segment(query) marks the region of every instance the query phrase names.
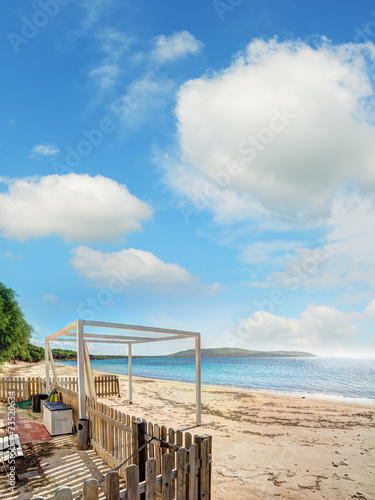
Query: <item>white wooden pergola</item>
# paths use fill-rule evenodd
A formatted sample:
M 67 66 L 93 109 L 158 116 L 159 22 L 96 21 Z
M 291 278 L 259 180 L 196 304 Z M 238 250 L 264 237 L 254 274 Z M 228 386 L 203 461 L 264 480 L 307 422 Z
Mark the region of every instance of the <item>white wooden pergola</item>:
M 49 344 L 51 341 L 72 342 L 77 342 L 78 387 L 79 401 L 79 418 L 86 419 L 85 380 L 85 368 L 84 341 L 92 343 L 119 344 L 127 344 L 129 389 L 129 403 L 132 404 L 132 345 L 139 344 L 182 339 L 191 338 L 195 339 L 196 416 L 196 425 L 201 425 L 201 347 L 200 334 L 201 333 L 144 326 L 94 321 L 88 321 L 79 319 L 50 335 L 45 338 L 45 351 L 46 383 L 48 388 L 50 384 L 49 355 Z M 116 330 L 122 332 L 118 336 L 107 332 L 110 330 Z M 98 328 L 100 333 L 92 333 L 89 328 Z

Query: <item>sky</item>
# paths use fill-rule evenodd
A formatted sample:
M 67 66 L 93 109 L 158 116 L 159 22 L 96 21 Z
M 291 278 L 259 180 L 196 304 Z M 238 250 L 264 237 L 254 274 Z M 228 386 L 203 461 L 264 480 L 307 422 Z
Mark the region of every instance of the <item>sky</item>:
M 372 1 L 223 0 L 178 2 L 99 0 L 43 0 L 4 4 L 1 18 L 0 169 L 0 280 L 17 291 L 26 319 L 35 327 L 34 343 L 42 345 L 44 337 L 79 318 L 197 331 L 202 333 L 202 347 L 232 347 L 267 350 L 300 350 L 323 356 L 375 357 L 375 123 L 374 119 L 375 9 Z M 171 353 L 192 347 L 191 340 L 136 347 L 135 354 Z M 125 353 L 124 348 L 97 344 L 89 349 L 94 353 Z

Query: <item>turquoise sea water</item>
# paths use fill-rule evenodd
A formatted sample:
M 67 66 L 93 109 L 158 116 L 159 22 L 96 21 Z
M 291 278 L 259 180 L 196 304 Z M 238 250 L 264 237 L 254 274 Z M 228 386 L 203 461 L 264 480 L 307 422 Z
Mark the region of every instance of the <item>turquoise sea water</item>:
M 318 397 L 329 397 L 342 399 L 351 398 L 375 401 L 375 360 L 324 358 L 202 358 L 202 382 L 206 384 L 213 384 L 261 390 L 314 395 Z M 133 363 L 133 375 L 138 376 L 194 382 L 195 378 L 195 368 L 194 359 L 173 358 L 146 358 L 140 359 L 134 358 Z M 91 360 L 93 369 L 120 374 L 126 374 L 128 369 L 126 359 Z M 76 366 L 76 361 L 62 363 Z

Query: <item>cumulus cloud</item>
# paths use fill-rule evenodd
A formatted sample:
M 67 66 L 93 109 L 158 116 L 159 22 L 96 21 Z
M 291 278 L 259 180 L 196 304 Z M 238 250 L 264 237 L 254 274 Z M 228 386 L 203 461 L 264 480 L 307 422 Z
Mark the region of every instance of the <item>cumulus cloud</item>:
M 57 155 L 60 151 L 61 150 L 57 147 L 51 144 L 46 144 L 44 145 L 40 144 L 42 145 L 37 145 L 32 148 L 32 151 L 28 158 L 31 158 L 39 156 L 53 156 Z
M 135 285 L 139 284 L 144 285 L 182 285 L 191 284 L 197 282 L 198 278 L 194 276 L 177 264 L 165 263 L 150 252 L 134 249 L 127 249 L 117 252 L 111 252 L 105 253 L 91 249 L 85 246 L 81 246 L 72 251 L 73 255 L 71 263 L 78 273 L 94 281 L 98 284 L 109 283 L 116 279 L 120 279 L 121 283 Z
M 344 312 L 325 305 L 316 306 L 308 305 L 305 310 L 296 317 L 292 318 L 280 316 L 261 310 L 256 312 L 250 317 L 241 319 L 235 333 L 231 338 L 233 343 L 248 345 L 252 348 L 271 349 L 283 349 L 304 350 L 319 354 L 327 354 L 327 349 L 332 353 L 347 349 L 347 353 L 351 352 L 349 347 L 358 340 L 357 336 L 359 332 L 357 322 L 364 318 L 366 313 L 350 312 Z
M 320 224 L 329 218 L 331 205 L 339 190 L 346 186 L 356 186 L 363 195 L 375 188 L 375 129 L 371 120 L 373 88 L 369 66 L 375 59 L 375 46 L 371 43 L 334 46 L 324 39 L 312 47 L 298 40 L 282 42 L 273 39 L 268 41 L 255 40 L 223 71 L 189 81 L 180 88 L 177 97 L 176 112 L 181 152 L 180 165 L 168 164 L 166 179 L 171 188 L 197 207 L 202 196 L 206 201 L 206 207 L 213 212 L 219 222 L 232 222 L 243 205 L 247 219 L 258 218 L 261 210 L 278 220 L 294 225 L 311 225 Z M 227 217 L 218 201 L 223 196 L 204 193 L 197 179 L 231 195 L 232 203 L 228 205 Z M 189 173 L 181 176 L 181 163 Z M 183 179 L 189 176 L 191 182 L 187 186 Z
M 357 298 L 366 299 L 372 297 L 375 290 L 375 236 L 373 228 L 375 227 L 375 209 L 373 197 L 364 197 L 355 192 L 342 192 L 334 200 L 324 240 L 316 242 L 308 246 L 301 244 L 295 246 L 294 253 L 287 251 L 288 242 L 277 244 L 280 250 L 285 249 L 285 253 L 281 253 L 276 261 L 272 255 L 271 264 L 277 264 L 278 270 L 272 272 L 262 281 L 254 281 L 249 285 L 265 288 L 275 287 L 288 288 L 292 290 L 305 289 L 312 291 L 337 291 L 349 293 L 348 298 L 351 302 Z M 269 243 L 257 243 L 251 246 L 251 254 L 255 250 L 255 257 L 260 253 L 268 251 Z M 248 253 L 245 249 L 245 261 Z
M 114 240 L 132 231 L 142 230 L 141 222 L 151 217 L 152 213 L 149 205 L 130 194 L 126 186 L 118 183 L 111 179 L 101 176 L 92 177 L 87 174 L 81 175 L 71 173 L 66 175 L 51 175 L 32 180 L 19 179 L 8 186 L 8 192 L 0 192 L 0 230 L 6 238 L 24 240 L 29 238 L 44 237 L 55 235 L 61 236 L 68 241 L 103 241 Z
M 200 52 L 203 47 L 203 43 L 195 38 L 192 34 L 187 31 L 180 31 L 169 36 L 161 35 L 155 38 L 155 47 L 153 51 L 153 56 L 157 62 L 162 63 L 172 61 L 185 56 L 188 54 L 195 54 Z

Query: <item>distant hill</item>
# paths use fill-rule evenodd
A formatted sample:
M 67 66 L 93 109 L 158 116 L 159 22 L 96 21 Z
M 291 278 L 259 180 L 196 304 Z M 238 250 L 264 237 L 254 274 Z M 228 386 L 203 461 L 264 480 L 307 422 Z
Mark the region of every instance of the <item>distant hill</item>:
M 221 357 L 316 357 L 314 354 L 296 351 L 260 351 L 235 348 L 211 348 L 201 350 L 202 357 L 210 358 Z M 55 361 L 74 361 L 78 358 L 76 351 L 61 349 L 52 349 Z M 148 356 L 137 355 L 133 358 L 191 358 L 195 357 L 195 349 L 187 350 L 168 355 Z M 37 362 L 44 359 L 44 348 L 29 344 L 29 358 L 18 358 L 27 361 Z M 90 354 L 90 358 L 93 360 L 118 359 L 127 359 L 127 355 L 110 355 Z
M 201 356 L 210 358 L 215 357 L 316 357 L 314 354 L 296 351 L 260 351 L 235 348 L 210 348 L 210 349 L 201 349 Z M 170 358 L 190 358 L 195 356 L 195 349 L 189 349 L 184 351 L 179 352 L 166 356 Z

